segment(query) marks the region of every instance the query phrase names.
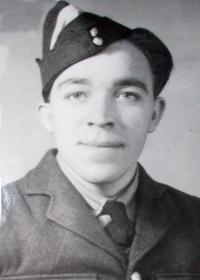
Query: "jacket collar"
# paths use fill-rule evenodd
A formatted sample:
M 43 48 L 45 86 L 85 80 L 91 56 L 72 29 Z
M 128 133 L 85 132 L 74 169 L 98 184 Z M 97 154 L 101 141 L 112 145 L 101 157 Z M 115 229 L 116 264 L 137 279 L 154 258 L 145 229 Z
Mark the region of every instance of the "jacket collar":
M 56 158 L 57 150 L 51 150 L 46 154 L 37 167 L 30 172 L 27 177 L 24 186 L 24 192 L 28 195 L 45 195 L 50 198 L 50 202 L 46 214 L 49 219 L 64 228 L 83 238 L 94 245 L 105 251 L 114 257 L 124 269 L 126 265 L 124 257 L 112 241 L 103 230 L 99 223 L 98 218 L 93 215 L 91 210 L 88 205 L 79 193 L 78 193 L 59 167 Z
M 63 173 L 60 168 L 58 164 L 56 158 L 57 152 L 56 148 L 48 151 L 36 167 L 27 174 L 28 175 L 26 179 L 26 184 L 24 184 L 24 192 L 27 194 L 46 194 L 54 196 L 59 192 L 58 184 L 57 183 L 61 181 L 64 183 L 65 188 L 70 185 L 70 191 L 72 187 L 73 188 L 70 182 Z M 146 172 L 142 166 L 138 163 L 139 169 L 139 186 L 141 197 L 151 201 L 152 200 L 161 198 L 166 192 L 166 187 L 160 187 L 160 184 L 154 181 Z
M 50 202 L 47 211 L 47 217 L 59 225 L 87 240 L 94 245 L 100 248 L 117 259 L 122 266 L 125 267 L 124 258 L 112 241 L 105 233 L 98 221 L 92 214 L 91 210 L 79 193 L 75 189 L 62 172 L 57 163 L 55 156 L 57 152 L 56 150 L 50 150 L 41 161 L 38 166 L 29 173 L 24 184 L 24 192 L 28 195 L 46 195 L 50 197 Z M 139 185 L 137 193 L 138 203 L 136 217 L 136 234 L 130 252 L 128 273 L 131 274 L 136 264 L 151 248 L 155 246 L 166 233 L 175 220 L 177 213 L 175 206 L 167 190 L 167 187 L 158 183 L 151 179 L 140 164 L 139 169 Z
M 137 196 L 137 208 L 136 231 L 135 235 L 130 252 L 129 261 L 128 278 L 134 270 L 134 269 L 138 261 L 140 261 L 146 253 L 154 247 L 164 236 L 172 225 L 173 225 L 178 216 L 178 212 L 174 203 L 169 193 L 169 187 L 163 184 L 161 184 L 155 181 L 148 175 L 140 164 L 139 173 L 140 175 L 139 180 L 139 184 Z

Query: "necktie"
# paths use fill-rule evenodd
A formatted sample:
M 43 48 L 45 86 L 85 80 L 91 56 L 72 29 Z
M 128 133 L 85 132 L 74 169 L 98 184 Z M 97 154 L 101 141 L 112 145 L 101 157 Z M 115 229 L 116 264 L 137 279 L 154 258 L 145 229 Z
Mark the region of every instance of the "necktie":
M 112 220 L 105 228 L 105 229 L 116 243 L 123 248 L 127 248 L 130 247 L 133 238 L 134 232 L 134 225 L 128 218 L 126 210 L 124 205 L 122 202 L 112 201 L 107 201 L 104 206 L 101 212 L 101 215 L 110 215 L 112 219 Z

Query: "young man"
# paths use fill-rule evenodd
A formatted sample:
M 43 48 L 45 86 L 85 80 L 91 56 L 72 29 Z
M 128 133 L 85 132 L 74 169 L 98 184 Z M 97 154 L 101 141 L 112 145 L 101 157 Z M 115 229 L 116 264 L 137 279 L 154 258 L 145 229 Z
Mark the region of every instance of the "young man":
M 159 95 L 168 79 L 173 65 L 170 53 L 162 41 L 148 30 L 139 28 L 132 30 L 109 19 L 81 11 L 61 0 L 48 14 L 44 26 L 43 60 L 38 60 L 42 75 L 44 103 L 39 105 L 39 112 L 41 120 L 47 130 L 54 135 L 56 149 L 48 152 L 36 168 L 31 171 L 22 179 L 9 185 L 3 189 L 2 201 L 3 211 L 0 240 L 0 279 L 98 279 L 113 280 L 132 279 L 197 279 L 200 275 L 200 203 L 198 198 L 192 197 L 165 185 L 153 181 L 137 161 L 142 150 L 148 134 L 155 130 L 165 109 L 165 102 Z

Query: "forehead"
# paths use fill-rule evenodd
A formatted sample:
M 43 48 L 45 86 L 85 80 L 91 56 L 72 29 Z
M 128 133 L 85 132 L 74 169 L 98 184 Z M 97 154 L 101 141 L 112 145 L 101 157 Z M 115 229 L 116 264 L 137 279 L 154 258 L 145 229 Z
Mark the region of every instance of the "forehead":
M 112 83 L 116 79 L 122 79 L 131 78 L 140 80 L 145 83 L 150 84 L 152 83 L 152 78 L 150 66 L 148 61 L 142 52 L 136 47 L 127 40 L 123 40 L 112 44 L 108 47 L 99 53 L 95 55 L 81 61 L 73 65 L 65 70 L 58 76 L 53 85 L 53 87 L 58 86 L 66 81 L 73 81 L 73 78 L 82 79 L 88 79 L 88 82 L 99 82 L 104 81 L 104 83 Z

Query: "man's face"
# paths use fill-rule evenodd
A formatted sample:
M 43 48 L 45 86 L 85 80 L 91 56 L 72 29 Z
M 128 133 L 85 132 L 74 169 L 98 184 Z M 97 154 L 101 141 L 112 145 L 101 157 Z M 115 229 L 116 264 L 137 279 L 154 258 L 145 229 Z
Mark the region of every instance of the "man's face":
M 153 94 L 153 80 L 149 64 L 147 60 L 141 52 L 127 41 L 124 41 L 113 44 L 101 53 L 75 64 L 63 72 L 55 81 L 52 88 L 50 98 L 50 103 L 40 105 L 40 112 L 42 120 L 48 130 L 54 134 L 56 146 L 60 154 L 68 165 L 80 176 L 85 180 L 91 183 L 102 184 L 112 183 L 123 177 L 132 168 L 136 165 L 139 156 L 142 150 L 148 133 L 153 131 L 158 123 L 162 114 L 163 102 L 160 98 L 155 100 Z

